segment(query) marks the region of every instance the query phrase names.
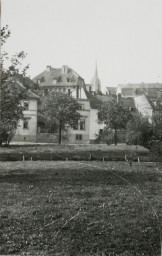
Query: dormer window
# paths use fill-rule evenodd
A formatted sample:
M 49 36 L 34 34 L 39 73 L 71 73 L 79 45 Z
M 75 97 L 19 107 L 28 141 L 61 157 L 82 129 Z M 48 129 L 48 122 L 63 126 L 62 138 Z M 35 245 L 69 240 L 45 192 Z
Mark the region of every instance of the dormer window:
M 69 83 L 70 82 L 70 78 L 67 78 L 67 82 Z
M 53 79 L 53 84 L 56 84 L 57 83 L 57 79 Z

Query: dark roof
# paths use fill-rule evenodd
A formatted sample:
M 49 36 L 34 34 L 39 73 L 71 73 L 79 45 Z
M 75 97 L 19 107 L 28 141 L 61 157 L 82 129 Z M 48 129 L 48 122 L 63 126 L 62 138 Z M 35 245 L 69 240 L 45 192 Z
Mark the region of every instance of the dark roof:
M 84 79 L 80 76 L 72 69 L 68 67 L 67 68 L 67 73 L 62 73 L 62 68 L 54 68 L 50 67 L 50 70 L 46 70 L 41 73 L 37 76 L 33 78 L 33 81 L 37 83 L 38 82 L 40 86 L 40 87 L 47 86 L 69 86 L 80 85 L 83 83 Z M 69 81 L 66 80 L 68 79 Z
M 28 92 L 29 98 L 39 99 L 39 96 L 37 95 L 33 92 L 29 90 Z
M 135 103 L 133 98 L 131 97 L 127 97 L 129 98 L 123 98 L 119 99 L 121 100 L 121 103 L 124 107 L 129 108 L 130 107 L 131 108 L 135 108 Z
M 7 84 L 11 84 L 13 83 L 17 85 L 19 89 L 20 88 L 21 88 L 25 90 L 26 90 L 27 94 L 27 95 L 30 99 L 33 98 L 37 99 L 40 97 L 37 95 L 25 86 L 24 85 L 21 81 L 20 83 L 20 78 L 19 76 L 17 77 L 12 77 L 6 80 L 5 83 Z
M 106 88 L 109 92 L 110 95 L 116 95 L 116 92 L 117 88 L 115 87 L 106 87 Z
M 85 92 L 88 100 L 89 98 L 90 102 L 90 105 L 92 109 L 98 109 L 103 102 L 117 102 L 117 96 L 115 95 L 93 95 L 85 89 Z M 122 98 L 121 96 L 120 101 L 121 103 L 124 107 L 129 108 L 135 108 L 135 106 L 134 99 L 132 97 Z

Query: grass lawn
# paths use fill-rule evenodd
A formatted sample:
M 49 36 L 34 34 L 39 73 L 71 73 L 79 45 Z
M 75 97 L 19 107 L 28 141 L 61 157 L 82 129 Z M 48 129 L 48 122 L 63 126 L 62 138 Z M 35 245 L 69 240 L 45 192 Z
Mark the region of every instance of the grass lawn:
M 162 216 L 162 165 L 153 163 L 134 163 L 131 168 L 127 162 L 75 162 L 32 161 L 24 162 L 0 162 L 0 232 L 0 255 L 14 254 L 17 255 L 45 255 L 90 256 L 105 255 L 116 256 L 160 256 L 160 220 Z

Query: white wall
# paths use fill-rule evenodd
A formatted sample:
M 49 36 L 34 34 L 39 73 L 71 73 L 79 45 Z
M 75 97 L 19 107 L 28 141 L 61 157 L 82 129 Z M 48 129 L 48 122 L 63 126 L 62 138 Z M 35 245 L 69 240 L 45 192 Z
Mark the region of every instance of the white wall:
M 24 110 L 23 113 L 24 113 L 24 117 L 29 118 L 30 118 L 29 121 L 29 128 L 27 129 L 23 129 L 23 120 L 20 120 L 16 133 L 16 135 L 36 135 L 37 133 L 37 99 L 30 99 L 29 102 L 29 108 L 28 110 Z M 23 103 L 22 104 L 23 106 Z
M 97 122 L 98 118 L 98 110 L 96 109 L 91 109 L 90 112 L 90 124 L 89 135 L 89 139 L 91 140 L 95 140 L 96 138 L 96 134 L 98 134 L 100 129 L 103 129 L 104 128 L 104 124 L 100 124 Z

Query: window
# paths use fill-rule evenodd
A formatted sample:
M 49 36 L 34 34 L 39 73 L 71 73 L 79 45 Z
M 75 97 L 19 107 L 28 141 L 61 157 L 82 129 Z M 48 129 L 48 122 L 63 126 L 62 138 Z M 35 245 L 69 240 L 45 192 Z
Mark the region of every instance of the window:
M 99 132 L 100 136 L 103 132 L 103 129 L 100 129 Z
M 133 107 L 129 107 L 130 112 L 131 111 L 134 111 L 134 108 Z
M 80 120 L 80 130 L 85 130 L 85 120 Z
M 57 83 L 57 79 L 53 79 L 53 84 L 56 84 Z
M 80 134 L 76 134 L 76 140 L 78 141 L 82 141 L 82 135 Z
M 78 124 L 77 122 L 74 126 L 74 130 L 78 130 Z
M 70 89 L 68 89 L 68 90 L 68 94 L 70 97 L 71 93 Z
M 29 108 L 29 102 L 28 101 L 24 101 L 24 110 L 28 110 Z
M 84 104 L 79 104 L 79 110 L 85 109 L 84 108 Z
M 63 92 L 66 92 L 66 88 L 63 88 Z
M 70 78 L 67 78 L 67 82 L 69 83 L 70 82 Z
M 75 130 L 85 130 L 85 120 L 83 119 L 84 120 L 79 120 L 77 124 L 75 124 L 74 129 Z
M 29 129 L 29 119 L 31 118 L 25 118 L 23 122 L 23 129 Z

